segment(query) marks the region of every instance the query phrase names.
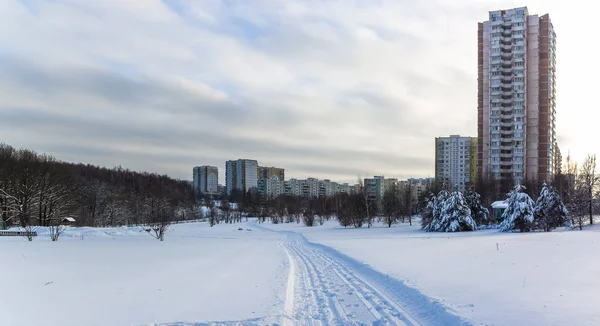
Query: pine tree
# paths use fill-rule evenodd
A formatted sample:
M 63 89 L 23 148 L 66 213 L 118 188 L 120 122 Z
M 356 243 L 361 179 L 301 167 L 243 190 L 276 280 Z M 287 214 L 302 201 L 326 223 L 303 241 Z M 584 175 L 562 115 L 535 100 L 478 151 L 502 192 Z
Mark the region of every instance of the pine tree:
M 481 195 L 472 189 L 470 189 L 465 195 L 465 201 L 468 207 L 470 208 L 472 217 L 477 224 L 480 225 L 488 223 L 489 219 L 489 210 L 485 207 L 483 205 L 481 201 Z
M 449 232 L 466 231 L 472 231 L 476 230 L 477 226 L 471 215 L 471 210 L 466 204 L 463 196 L 461 192 L 455 191 L 447 198 L 442 208 L 441 217 L 439 225 L 439 231 Z
M 456 191 L 450 194 L 445 191 L 441 191 L 435 199 L 430 202 L 431 206 L 431 214 L 432 220 L 430 224 L 425 227 L 425 230 L 436 232 L 447 232 L 470 231 L 476 230 L 476 224 L 471 215 L 471 210 L 467 205 L 461 192 Z
M 421 214 L 421 225 L 422 229 L 427 230 L 431 224 L 434 219 L 434 208 L 436 204 L 437 199 L 435 195 L 431 194 L 428 198 Z
M 537 227 L 542 229 L 547 232 L 548 232 L 557 227 L 568 224 L 568 217 L 567 219 L 568 212 L 559 195 L 556 190 L 544 183 L 536 204 L 534 211 L 535 223 Z
M 445 202 L 449 196 L 449 193 L 445 190 L 443 190 L 438 193 L 438 195 L 433 197 L 428 206 L 431 211 L 431 221 L 423 228 L 427 231 L 439 231 L 439 224 L 441 219 L 442 209 L 445 204 Z
M 508 206 L 502 216 L 503 220 L 500 226 L 500 230 L 504 232 L 515 230 L 519 230 L 522 232 L 531 232 L 534 228 L 534 204 L 532 199 L 525 193 L 523 193 L 524 187 L 518 184 L 511 192 L 507 202 Z

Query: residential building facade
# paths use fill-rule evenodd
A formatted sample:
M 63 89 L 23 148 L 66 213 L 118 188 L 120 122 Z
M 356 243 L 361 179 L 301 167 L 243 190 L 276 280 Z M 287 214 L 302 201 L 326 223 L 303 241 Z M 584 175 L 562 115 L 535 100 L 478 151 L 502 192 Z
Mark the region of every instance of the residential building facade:
M 193 168 L 193 185 L 194 189 L 198 194 L 209 195 L 219 195 L 218 180 L 218 168 L 214 166 L 198 166 Z
M 477 173 L 477 159 L 476 152 L 478 143 L 477 138 L 471 137 L 462 137 L 459 135 L 452 135 L 448 137 L 437 137 L 435 140 L 435 178 L 438 190 L 444 187 L 451 190 L 465 191 L 472 184 L 476 183 Z
M 526 6 L 525 7 L 489 12 L 489 20 L 478 24 L 478 126 L 477 173 L 479 178 L 510 178 L 518 182 L 529 180 L 541 181 L 551 180 L 556 172 L 555 152 L 557 147 L 555 130 L 556 102 L 556 34 L 552 23 L 548 14 L 541 16 L 529 14 Z
M 256 160 L 242 159 L 226 161 L 226 182 L 227 194 L 230 195 L 233 190 L 239 190 L 245 192 L 258 188 L 258 163 Z
M 276 176 L 280 181 L 284 181 L 285 179 L 285 171 L 283 168 L 269 167 L 258 166 L 257 173 L 257 178 L 260 179 L 270 179 L 274 176 Z
M 276 198 L 284 194 L 284 181 L 280 180 L 277 176 L 274 175 L 269 178 L 260 178 L 257 183 L 258 187 L 258 191 L 263 197 L 268 198 Z
M 385 178 L 382 176 L 375 176 L 372 178 L 364 178 L 364 186 L 367 200 L 377 205 L 377 207 L 381 207 L 384 191 L 384 182 Z

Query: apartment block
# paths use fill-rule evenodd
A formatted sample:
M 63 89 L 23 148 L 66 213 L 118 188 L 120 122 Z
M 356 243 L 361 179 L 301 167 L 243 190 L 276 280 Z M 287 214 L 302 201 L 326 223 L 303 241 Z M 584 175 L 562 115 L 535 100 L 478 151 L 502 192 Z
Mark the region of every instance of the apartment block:
M 260 179 L 270 179 L 275 176 L 276 177 L 281 181 L 285 181 L 285 171 L 283 168 L 269 167 L 258 166 L 257 171 L 257 178 Z
M 478 124 L 477 174 L 481 178 L 509 178 L 519 182 L 526 180 L 543 181 L 552 179 L 557 170 L 556 153 L 557 146 L 555 129 L 556 103 L 556 34 L 552 23 L 548 14 L 541 16 L 529 14 L 527 6 L 513 9 L 489 11 L 489 20 L 478 24 Z
M 280 180 L 278 176 L 272 176 L 269 178 L 262 178 L 258 179 L 257 184 L 259 194 L 264 197 L 271 198 L 276 198 L 284 194 L 284 181 Z
M 226 161 L 226 187 L 228 196 L 234 190 L 239 190 L 245 192 L 258 188 L 258 163 L 256 160 L 242 159 L 237 160 L 232 160 Z
M 193 168 L 193 186 L 195 191 L 200 194 L 207 195 L 219 195 L 218 180 L 218 168 L 214 166 L 198 166 Z
M 375 203 L 377 207 L 381 207 L 384 191 L 384 182 L 385 178 L 382 176 L 375 176 L 372 178 L 364 178 L 364 187 L 368 201 Z
M 439 189 L 443 185 L 452 190 L 465 191 L 472 184 L 476 183 L 477 171 L 477 158 L 476 154 L 477 146 L 477 138 L 469 137 L 462 137 L 459 135 L 452 135 L 448 137 L 437 137 L 435 140 L 435 179 Z

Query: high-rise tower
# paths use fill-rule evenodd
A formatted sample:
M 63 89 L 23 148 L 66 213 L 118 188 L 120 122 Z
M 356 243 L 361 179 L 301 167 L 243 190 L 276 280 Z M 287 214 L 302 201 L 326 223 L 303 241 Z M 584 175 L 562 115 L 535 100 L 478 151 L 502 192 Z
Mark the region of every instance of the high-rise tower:
M 478 171 L 478 178 L 511 178 L 518 182 L 526 180 L 542 181 L 551 180 L 556 172 L 555 153 L 557 147 L 555 130 L 556 96 L 555 89 L 556 35 L 548 14 L 541 16 L 529 14 L 526 7 L 489 12 L 489 20 L 478 24 L 478 149 L 477 153 Z

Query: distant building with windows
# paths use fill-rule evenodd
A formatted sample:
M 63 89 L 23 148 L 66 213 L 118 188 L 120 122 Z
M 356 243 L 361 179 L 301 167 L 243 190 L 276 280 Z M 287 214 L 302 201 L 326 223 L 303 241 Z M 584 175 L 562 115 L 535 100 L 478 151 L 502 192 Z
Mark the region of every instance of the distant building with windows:
M 458 135 L 452 135 L 448 137 L 439 137 L 435 138 L 435 178 L 438 190 L 443 186 L 450 190 L 454 190 L 465 191 L 472 184 L 476 183 L 477 169 L 477 138 L 471 137 L 462 137 Z
M 218 168 L 213 166 L 198 166 L 193 168 L 193 186 L 196 193 L 204 195 L 219 195 L 218 180 Z
M 285 170 L 282 168 L 270 167 L 258 166 L 257 171 L 257 178 L 260 179 L 270 179 L 275 176 L 276 177 L 281 181 L 285 181 Z
M 384 180 L 385 180 L 384 176 L 375 176 L 372 178 L 364 178 L 364 187 L 367 199 L 369 201 L 376 204 L 378 208 L 381 207 L 384 191 Z
M 242 159 L 232 160 L 226 161 L 226 184 L 227 194 L 230 195 L 233 190 L 239 190 L 245 192 L 258 188 L 258 163 L 256 160 Z

